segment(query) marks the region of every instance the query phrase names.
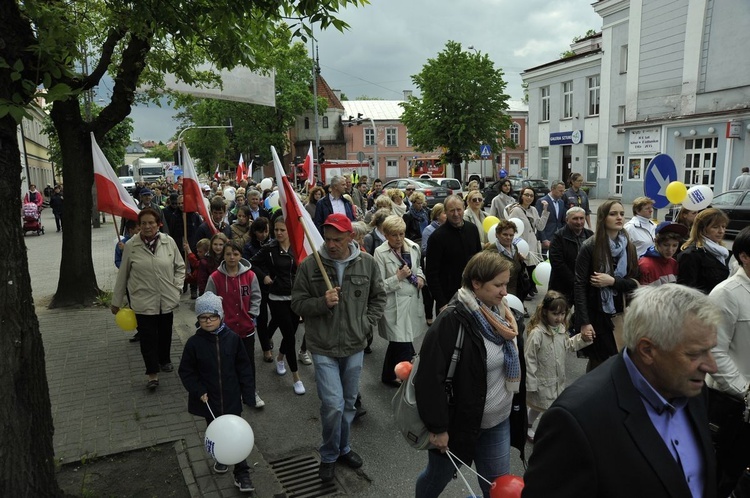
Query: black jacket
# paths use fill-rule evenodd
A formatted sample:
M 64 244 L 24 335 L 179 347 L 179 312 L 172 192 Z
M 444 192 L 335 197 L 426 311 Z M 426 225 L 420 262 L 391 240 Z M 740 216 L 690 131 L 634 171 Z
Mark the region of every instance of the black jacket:
M 549 289 L 557 291 L 565 295 L 570 306 L 574 301 L 574 284 L 576 260 L 583 242 L 594 234 L 591 230 L 584 228 L 580 237 L 576 236 L 567 225 L 554 233 L 549 250 L 549 257 L 552 269 L 549 284 Z
M 479 326 L 468 310 L 454 298 L 447 309 L 440 313 L 426 334 L 420 352 L 420 363 L 415 379 L 415 390 L 420 417 L 429 431 L 435 433 L 449 432 L 449 449 L 470 466 L 474 458 L 477 440 L 480 433 L 487 389 L 486 380 L 486 349 L 478 328 Z M 511 414 L 511 444 L 520 450 L 523 459 L 526 427 L 525 384 L 525 370 L 522 335 L 524 330 L 520 329 L 517 341 L 522 372 L 519 392 L 514 396 Z M 459 325 L 463 325 L 465 333 L 461 357 L 457 364 L 453 382 L 454 403 L 448 406 L 444 383 L 458 334 Z M 522 319 L 516 322 L 522 328 Z
M 255 377 L 249 357 L 239 336 L 224 324 L 224 329 L 215 335 L 200 329 L 186 342 L 178 372 L 183 385 L 189 393 L 188 402 L 188 412 L 194 415 L 211 418 L 211 414 L 199 397 L 208 393 L 208 402 L 215 417 L 226 414 L 240 415 L 242 410 L 242 402 L 251 407 L 255 406 Z
M 49 202 L 49 206 L 50 206 L 54 214 L 62 215 L 63 211 L 63 202 L 64 204 L 63 196 L 58 192 L 53 194 Z
M 693 243 L 677 256 L 677 260 L 679 264 L 679 271 L 676 282 L 699 290 L 706 294 L 710 293 L 717 284 L 727 279 L 730 273 L 728 265 L 730 257 L 727 259 L 726 264 L 722 264 L 718 259 L 703 248 L 697 248 Z
M 266 289 L 268 293 L 283 296 L 290 296 L 295 275 L 297 268 L 296 263 L 290 248 L 290 252 L 283 252 L 277 240 L 272 240 L 263 246 L 252 259 L 253 270 L 256 274 L 259 281 L 262 282 L 267 275 L 274 281 Z
M 413 215 L 411 210 L 409 210 L 403 215 L 403 219 L 406 224 L 405 237 L 418 244 L 421 240 L 422 236 L 422 230 L 420 227 L 419 221 Z M 425 206 L 422 209 L 425 213 L 427 221 L 427 226 L 430 224 L 430 209 Z
M 481 250 L 480 239 L 477 227 L 472 223 L 465 222 L 460 228 L 455 227 L 446 221 L 430 235 L 426 258 L 426 264 L 425 273 L 429 287 L 438 309 L 447 304 L 453 295 L 461 286 L 461 278 L 463 270 L 470 259 Z
M 214 224 L 211 220 L 205 220 L 195 231 L 191 239 L 189 233 L 189 242 L 192 250 L 195 252 L 195 246 L 198 241 L 204 238 L 210 239 L 213 235 L 212 231 L 208 223 Z M 231 226 L 223 222 L 222 222 L 220 227 L 216 227 L 229 239 L 232 239 Z

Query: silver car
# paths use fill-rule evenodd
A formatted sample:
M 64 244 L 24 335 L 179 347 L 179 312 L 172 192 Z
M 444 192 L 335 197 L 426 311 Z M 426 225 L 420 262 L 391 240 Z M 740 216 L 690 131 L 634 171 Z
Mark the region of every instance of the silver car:
M 433 207 L 435 204 L 444 202 L 446 198 L 451 192 L 448 188 L 440 186 L 437 182 L 431 179 L 411 178 L 402 178 L 389 181 L 383 187 L 384 191 L 395 187 L 405 192 L 408 185 L 415 187 L 415 191 L 422 192 L 425 196 L 427 207 Z

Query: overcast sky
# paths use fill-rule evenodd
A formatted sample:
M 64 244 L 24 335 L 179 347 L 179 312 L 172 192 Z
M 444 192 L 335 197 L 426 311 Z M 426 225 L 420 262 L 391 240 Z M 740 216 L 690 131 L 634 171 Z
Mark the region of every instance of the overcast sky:
M 443 50 L 448 39 L 458 42 L 466 49 L 471 45 L 482 53 L 487 53 L 496 66 L 504 69 L 507 92 L 513 100 L 522 98 L 520 73 L 525 69 L 555 60 L 566 50 L 574 37 L 583 35 L 590 29 L 601 30 L 601 19 L 591 7 L 592 0 L 371 0 L 371 5 L 362 8 L 342 10 L 340 17 L 350 25 L 351 29 L 343 33 L 334 30 L 316 32 L 322 75 L 332 88 L 342 90 L 350 100 L 362 96 L 396 100 L 402 99 L 404 89 L 416 91 L 410 77 L 420 72 L 428 58 L 433 58 Z M 136 107 L 131 115 L 135 121 L 134 138 L 167 141 L 174 132 L 176 124 L 171 118 L 175 111 L 167 109 Z

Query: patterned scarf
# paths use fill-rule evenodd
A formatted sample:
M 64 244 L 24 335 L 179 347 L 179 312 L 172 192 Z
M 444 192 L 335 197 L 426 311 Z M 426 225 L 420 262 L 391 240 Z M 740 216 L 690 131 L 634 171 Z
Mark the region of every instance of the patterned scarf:
M 609 246 L 612 258 L 615 263 L 615 267 L 613 276 L 623 278 L 627 275 L 628 260 L 627 253 L 627 238 L 623 233 L 619 233 L 615 239 L 609 239 Z M 616 309 L 613 297 L 619 293 L 612 287 L 602 287 L 600 290 L 600 297 L 602 305 L 602 309 L 605 313 L 612 314 L 616 314 Z M 602 272 L 610 274 L 611 269 L 605 260 L 605 267 L 601 269 Z
M 482 336 L 494 344 L 502 346 L 504 356 L 505 378 L 506 387 L 509 392 L 515 393 L 519 391 L 521 374 L 519 354 L 514 340 L 518 335 L 516 322 L 511 310 L 507 306 L 503 305 L 505 316 L 501 317 L 496 310 L 490 308 L 480 301 L 473 292 L 462 287 L 457 293 L 458 300 L 467 307 L 479 325 Z
M 412 267 L 411 256 L 408 252 L 401 253 L 391 247 L 391 251 L 401 264 L 405 265 L 411 269 Z M 418 288 L 417 276 L 413 271 L 407 279 L 409 283 Z M 407 249 L 405 245 L 401 249 Z
M 157 232 L 153 237 L 149 239 L 141 235 L 141 238 L 144 243 L 149 250 L 154 254 L 156 249 L 159 238 L 160 232 Z

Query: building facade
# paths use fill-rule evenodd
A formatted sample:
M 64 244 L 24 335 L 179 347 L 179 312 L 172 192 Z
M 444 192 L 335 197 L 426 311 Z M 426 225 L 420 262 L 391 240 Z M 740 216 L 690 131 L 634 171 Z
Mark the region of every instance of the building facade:
M 17 129 L 17 134 L 22 166 L 21 179 L 21 196 L 25 195 L 31 184 L 36 185 L 39 191 L 43 191 L 46 185 L 57 185 L 54 167 L 49 156 L 49 137 L 44 132 L 44 121 L 47 115 L 42 109 L 36 106 L 31 106 L 26 109 L 29 117 L 25 116 Z

